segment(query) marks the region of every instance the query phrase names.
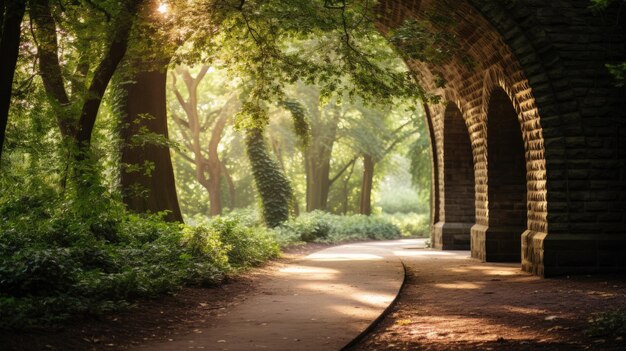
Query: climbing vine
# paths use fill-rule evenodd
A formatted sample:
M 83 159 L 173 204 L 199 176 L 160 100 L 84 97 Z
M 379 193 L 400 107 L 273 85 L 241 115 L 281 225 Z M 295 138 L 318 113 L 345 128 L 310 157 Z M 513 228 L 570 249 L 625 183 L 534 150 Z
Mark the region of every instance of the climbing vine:
M 289 205 L 292 195 L 292 189 L 289 181 L 277 161 L 271 157 L 268 152 L 262 129 L 258 128 L 253 128 L 246 131 L 246 147 L 257 189 L 260 195 L 261 199 L 263 217 L 267 226 L 274 228 L 289 218 Z

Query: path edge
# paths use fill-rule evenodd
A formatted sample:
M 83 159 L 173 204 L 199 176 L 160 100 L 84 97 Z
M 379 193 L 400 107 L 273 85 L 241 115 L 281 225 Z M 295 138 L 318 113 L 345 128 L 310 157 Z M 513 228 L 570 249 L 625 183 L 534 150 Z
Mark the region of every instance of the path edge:
M 339 350 L 342 351 L 348 351 L 357 344 L 365 338 L 365 336 L 371 332 L 391 311 L 396 304 L 399 299 L 400 295 L 405 287 L 407 279 L 407 268 L 403 261 L 404 260 L 399 259 L 403 269 L 403 277 L 401 285 L 396 294 L 396 295 L 389 305 L 385 308 L 381 314 L 375 319 L 363 330 L 359 334 Z

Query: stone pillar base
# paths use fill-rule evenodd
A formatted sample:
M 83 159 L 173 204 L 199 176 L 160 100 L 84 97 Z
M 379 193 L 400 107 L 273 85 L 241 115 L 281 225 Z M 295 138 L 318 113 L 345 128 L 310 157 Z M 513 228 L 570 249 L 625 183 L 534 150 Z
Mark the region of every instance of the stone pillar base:
M 438 222 L 433 226 L 432 239 L 432 244 L 433 248 L 443 250 L 470 250 L 470 233 L 473 223 L 452 223 Z
M 626 237 L 622 235 L 603 234 L 599 235 L 587 234 L 578 235 L 566 234 L 549 234 L 526 231 L 522 237 L 522 269 L 528 272 L 545 277 L 573 274 L 607 273 L 626 272 Z
M 508 227 L 490 227 L 476 224 L 471 229 L 471 245 L 472 257 L 482 260 L 484 262 L 520 262 L 521 258 L 521 238 L 524 228 Z

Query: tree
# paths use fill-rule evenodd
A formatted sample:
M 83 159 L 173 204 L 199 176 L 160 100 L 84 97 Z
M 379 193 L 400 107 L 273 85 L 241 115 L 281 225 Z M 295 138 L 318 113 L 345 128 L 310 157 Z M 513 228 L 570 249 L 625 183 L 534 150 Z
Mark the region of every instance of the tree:
M 30 0 L 30 16 L 35 26 L 35 35 L 39 56 L 39 67 L 44 87 L 55 110 L 59 128 L 63 137 L 70 140 L 74 150 L 74 157 L 78 162 L 87 158 L 97 114 L 106 89 L 117 68 L 127 51 L 130 33 L 142 0 L 128 0 L 120 1 L 115 16 L 105 26 L 95 24 L 110 17 L 109 13 L 97 7 L 91 11 L 79 5 L 75 8 L 66 8 L 64 19 L 72 22 L 70 10 L 90 14 L 86 23 L 69 23 L 75 25 L 74 34 L 80 39 L 74 44 L 75 54 L 78 58 L 76 62 L 71 61 L 63 66 L 59 58 L 59 44 L 57 22 L 53 15 L 49 0 Z M 99 43 L 92 43 L 93 39 L 90 31 L 93 27 L 103 30 L 97 35 L 105 42 L 103 50 L 95 50 L 97 59 L 90 53 Z M 70 63 L 74 65 L 74 72 L 68 78 L 71 83 L 71 89 L 68 93 L 64 72 L 69 70 Z M 93 61 L 97 62 L 94 68 Z
M 172 89 L 180 106 L 184 111 L 186 118 L 181 117 L 173 111 L 172 117 L 184 137 L 183 141 L 187 150 L 191 151 L 192 157 L 183 152 L 180 153 L 183 158 L 195 167 L 196 180 L 206 189 L 209 195 L 210 207 L 210 215 L 218 215 L 222 212 L 221 189 L 222 175 L 227 180 L 231 199 L 235 197 L 234 192 L 234 185 L 230 179 L 230 175 L 219 155 L 218 150 L 227 123 L 239 107 L 239 102 L 237 96 L 231 92 L 222 107 L 211 111 L 201 112 L 198 107 L 198 87 L 209 71 L 209 67 L 205 65 L 194 78 L 188 69 L 180 67 L 172 75 Z M 181 77 L 187 92 L 187 98 L 183 97 L 177 86 L 178 77 Z M 211 130 L 209 137 L 205 136 Z
M 415 113 L 411 109 L 401 105 L 383 110 L 370 107 L 362 103 L 355 104 L 355 109 L 359 113 L 351 118 L 351 124 L 360 126 L 360 128 L 351 128 L 349 132 L 351 136 L 351 141 L 355 150 L 362 159 L 363 165 L 359 210 L 361 214 L 368 215 L 372 213 L 371 200 L 374 184 L 375 166 L 394 150 L 399 144 L 418 131 Z
M 183 220 L 177 195 L 173 168 L 171 160 L 167 116 L 166 92 L 167 88 L 167 69 L 177 45 L 176 41 L 170 38 L 171 22 L 164 18 L 156 11 L 158 3 L 153 0 L 147 0 L 147 5 L 142 8 L 139 14 L 140 19 L 130 39 L 130 49 L 124 61 L 124 70 L 118 73 L 118 81 L 124 81 L 118 87 L 122 98 L 118 102 L 118 111 L 121 121 L 121 158 L 120 186 L 123 200 L 128 208 L 138 213 L 167 211 L 166 220 L 182 222 Z
M 12 94 L 12 88 L 14 75 L 19 52 L 19 48 L 21 37 L 21 24 L 25 12 L 26 0 L 0 0 L 0 99 L 0 161 L 4 143 L 10 105 Z
M 172 11 L 172 18 L 179 18 L 177 32 L 184 47 L 175 60 L 191 63 L 218 63 L 228 68 L 231 73 L 245 81 L 254 83 L 247 88 L 249 92 L 242 102 L 242 110 L 237 116 L 235 126 L 244 130 L 264 129 L 268 120 L 267 105 L 284 100 L 284 85 L 299 78 L 309 83 L 318 83 L 322 88 L 323 96 L 361 93 L 376 98 L 381 104 L 397 95 L 408 96 L 418 96 L 422 91 L 405 71 L 393 67 L 389 69 L 379 63 L 396 55 L 387 45 L 373 50 L 376 46 L 367 46 L 362 43 L 373 41 L 384 42 L 383 38 L 377 34 L 372 21 L 364 21 L 373 9 L 368 1 L 358 2 L 349 5 L 344 2 L 340 9 L 329 2 L 314 1 L 304 3 L 300 1 L 291 0 L 276 2 L 255 2 L 243 1 L 233 6 L 185 4 Z M 292 44 L 299 42 L 309 43 L 313 36 L 316 45 L 309 45 L 307 50 L 291 50 Z M 339 29 L 341 35 L 335 35 Z M 208 14 L 206 8 L 212 9 Z
M 266 224 L 270 227 L 275 227 L 285 221 L 289 218 L 289 203 L 292 197 L 292 189 L 289 181 L 285 176 L 278 162 L 269 155 L 267 148 L 267 144 L 263 135 L 263 130 L 258 128 L 246 130 L 246 147 L 255 180 L 257 189 L 261 198 L 263 215 Z
M 321 100 L 319 88 L 298 82 L 291 97 L 302 103 L 309 128 L 310 140 L 303 148 L 304 164 L 306 175 L 306 210 L 310 212 L 316 210 L 326 210 L 329 191 L 333 182 L 330 177 L 332 152 L 337 136 L 338 126 L 343 114 L 343 108 L 335 100 L 324 104 Z
M 170 221 L 182 222 L 182 215 L 179 207 L 168 141 L 166 94 L 166 85 L 167 75 L 164 68 L 134 74 L 135 81 L 120 86 L 121 99 L 118 110 L 122 117 L 121 140 L 121 159 L 122 167 L 120 179 L 120 183 L 123 199 L 128 208 L 139 213 L 150 212 L 155 213 L 164 211 L 168 212 L 166 219 Z

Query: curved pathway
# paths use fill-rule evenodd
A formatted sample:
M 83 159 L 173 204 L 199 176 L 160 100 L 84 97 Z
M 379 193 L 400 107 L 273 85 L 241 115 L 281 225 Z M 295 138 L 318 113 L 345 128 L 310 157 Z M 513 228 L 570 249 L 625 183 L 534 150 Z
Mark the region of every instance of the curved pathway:
M 423 247 L 425 239 L 348 244 L 331 248 L 314 253 L 281 269 L 273 278 L 262 283 L 257 289 L 257 293 L 213 320 L 205 328 L 197 329 L 191 334 L 163 343 L 145 345 L 137 350 L 181 350 L 194 349 L 217 350 L 338 350 L 343 348 L 367 329 L 389 307 L 400 291 L 405 275 L 403 264 L 394 251 L 404 248 Z
M 139 350 L 183 350 L 194 349 L 217 350 L 381 350 L 478 351 L 489 350 L 524 351 L 547 350 L 626 350 L 623 337 L 590 338 L 585 333 L 589 326 L 586 320 L 596 313 L 619 308 L 626 310 L 626 276 L 610 276 L 564 277 L 557 279 L 542 279 L 521 271 L 518 264 L 482 263 L 469 257 L 469 251 L 441 251 L 424 249 L 424 239 L 351 244 L 339 246 L 317 252 L 297 261 L 275 268 L 240 304 L 231 306 L 187 335 L 176 335 L 170 341 L 143 345 Z M 392 306 L 404 282 L 405 276 L 407 281 L 400 300 Z M 384 319 L 370 328 L 383 314 Z

